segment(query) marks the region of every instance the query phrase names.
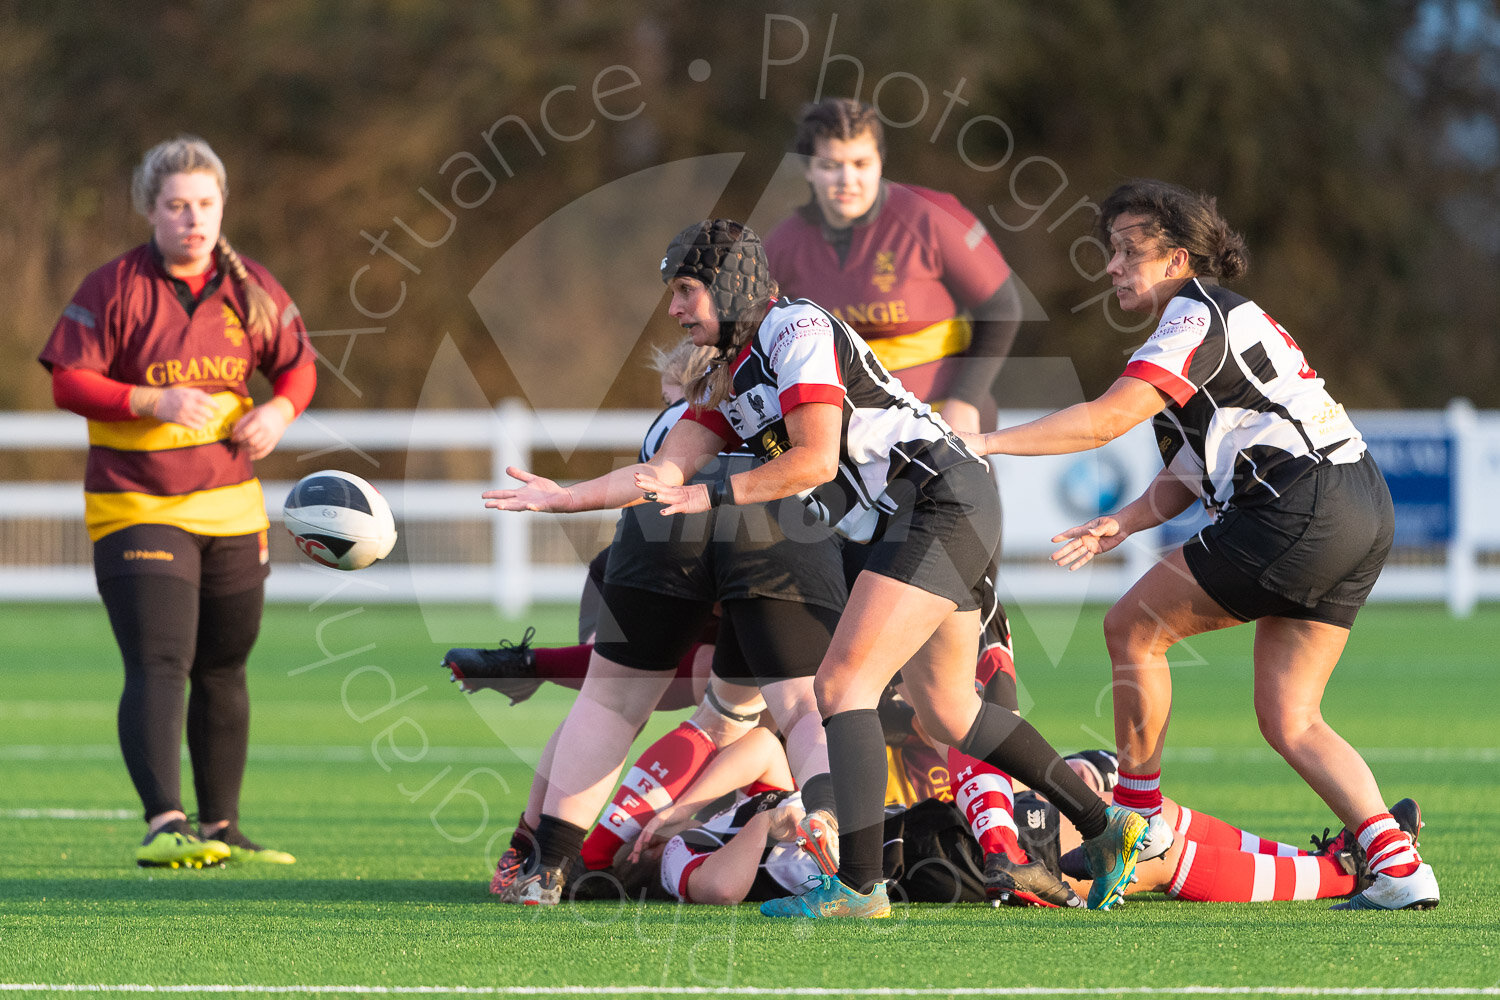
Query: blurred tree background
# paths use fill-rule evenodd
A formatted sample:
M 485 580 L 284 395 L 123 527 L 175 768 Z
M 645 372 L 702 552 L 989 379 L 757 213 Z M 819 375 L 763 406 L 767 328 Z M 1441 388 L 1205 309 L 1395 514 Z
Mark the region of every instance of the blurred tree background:
M 701 210 L 691 199 L 663 204 L 652 227 L 582 213 L 598 255 L 526 253 L 528 315 L 557 317 L 516 330 L 481 312 L 473 293 L 508 250 L 531 250 L 528 233 L 610 184 L 688 158 L 742 154 L 710 208 L 750 218 L 779 172 L 799 106 L 821 94 L 876 99 L 890 125 L 887 176 L 954 192 L 985 221 L 1040 307 L 1018 340 L 1017 356 L 1069 357 L 1086 393 L 1103 389 L 1133 345 L 1126 316 L 1109 314 L 1089 206 L 1128 176 L 1159 176 L 1216 194 L 1225 216 L 1249 238 L 1253 269 L 1239 284 L 1297 337 L 1338 398 L 1355 407 L 1436 407 L 1459 395 L 1500 408 L 1500 12 L 1482 0 L 1270 0 L 1249 4 L 1084 0 L 740 4 L 378 0 L 197 0 L 39 4 L 0 0 L 0 171 L 11 194 L 0 202 L 0 262 L 4 299 L 0 409 L 48 409 L 50 388 L 34 356 L 83 275 L 146 237 L 146 225 L 129 207 L 128 176 L 145 148 L 182 130 L 207 137 L 227 163 L 231 185 L 224 231 L 243 252 L 266 263 L 297 299 L 325 359 L 316 407 L 467 405 L 523 394 L 536 406 L 580 405 L 556 388 L 600 380 L 605 406 L 653 406 L 656 380 L 638 362 L 676 332 L 661 310 L 654 249 Z M 650 300 L 622 352 L 594 342 L 632 286 Z M 538 363 L 554 373 L 544 394 L 527 382 Z M 503 283 L 485 308 L 507 313 Z M 1070 401 L 1011 397 L 1006 405 Z

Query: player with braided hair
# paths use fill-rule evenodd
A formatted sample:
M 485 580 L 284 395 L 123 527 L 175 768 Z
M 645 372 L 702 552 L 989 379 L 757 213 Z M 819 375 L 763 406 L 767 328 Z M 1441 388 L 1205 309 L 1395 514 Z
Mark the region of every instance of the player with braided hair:
M 51 374 L 56 405 L 88 418 L 90 446 L 85 474 L 85 525 L 93 543 L 96 579 L 124 661 L 125 682 L 118 713 L 119 738 L 128 771 L 143 803 L 148 832 L 135 857 L 140 866 L 199 867 L 222 860 L 291 863 L 293 856 L 251 842 L 238 828 L 239 797 L 248 748 L 247 660 L 259 629 L 268 567 L 267 510 L 252 464 L 275 449 L 287 427 L 310 402 L 316 383 L 314 357 L 299 312 L 286 292 L 264 267 L 237 254 L 220 230 L 228 185 L 224 165 L 206 142 L 182 135 L 151 148 L 134 174 L 134 206 L 152 224 L 152 239 L 89 274 L 66 307 L 39 359 Z M 179 759 L 187 691 L 186 733 L 200 820 L 190 828 L 181 800 Z M 272 398 L 256 406 L 247 385 L 257 370 L 271 382 Z

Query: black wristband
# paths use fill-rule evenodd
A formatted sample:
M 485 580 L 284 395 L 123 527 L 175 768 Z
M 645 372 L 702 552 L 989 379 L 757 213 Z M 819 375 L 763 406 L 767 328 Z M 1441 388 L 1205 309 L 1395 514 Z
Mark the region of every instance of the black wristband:
M 721 479 L 717 479 L 708 488 L 710 507 L 717 508 L 726 504 L 732 505 L 735 503 L 732 486 L 729 481 L 729 477 L 725 476 Z

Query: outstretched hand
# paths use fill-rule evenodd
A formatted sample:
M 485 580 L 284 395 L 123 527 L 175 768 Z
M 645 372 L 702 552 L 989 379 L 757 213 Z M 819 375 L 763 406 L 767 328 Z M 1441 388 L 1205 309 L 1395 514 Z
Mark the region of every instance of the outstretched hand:
M 664 505 L 662 515 L 701 513 L 708 511 L 712 506 L 708 486 L 700 483 L 677 485 L 666 483 L 647 473 L 636 473 L 635 481 L 647 502 L 656 502 Z
M 571 496 L 568 491 L 553 481 L 513 466 L 506 469 L 507 475 L 520 482 L 521 486 L 509 489 L 493 489 L 482 493 L 487 508 L 509 511 L 565 512 L 571 510 Z
M 632 863 L 637 862 L 643 853 L 649 849 L 654 842 L 667 839 L 684 829 L 691 821 L 691 816 L 678 818 L 676 805 L 672 804 L 655 813 L 644 826 L 631 848 L 628 859 Z
M 1053 537 L 1050 541 L 1065 543 L 1051 555 L 1052 561 L 1061 567 L 1074 571 L 1084 566 L 1095 556 L 1109 551 L 1118 546 L 1128 535 L 1114 517 L 1102 516 L 1093 519 L 1082 526 L 1074 527 Z

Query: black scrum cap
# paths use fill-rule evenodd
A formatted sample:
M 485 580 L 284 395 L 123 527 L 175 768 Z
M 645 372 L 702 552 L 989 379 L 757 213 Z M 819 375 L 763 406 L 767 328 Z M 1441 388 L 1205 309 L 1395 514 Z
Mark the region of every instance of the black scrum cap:
M 737 222 L 724 219 L 712 219 L 697 223 L 683 230 L 670 243 L 659 267 L 664 283 L 678 276 L 692 277 L 703 283 L 711 292 L 719 320 L 724 323 L 734 322 L 753 305 L 771 299 L 771 284 L 767 257 L 761 240 L 754 231 Z

